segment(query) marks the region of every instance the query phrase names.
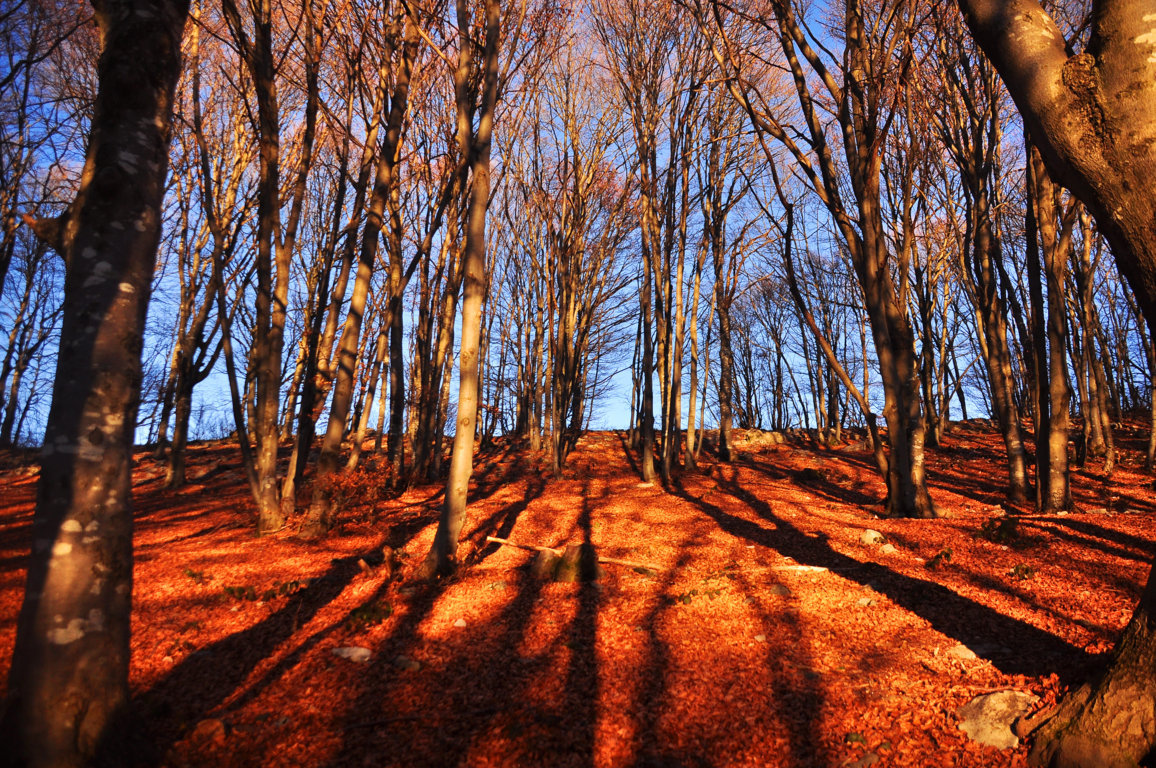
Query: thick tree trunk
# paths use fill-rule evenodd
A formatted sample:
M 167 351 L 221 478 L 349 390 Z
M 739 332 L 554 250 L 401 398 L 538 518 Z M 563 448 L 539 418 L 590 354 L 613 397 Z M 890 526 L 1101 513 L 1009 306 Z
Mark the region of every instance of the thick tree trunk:
M 160 231 L 173 95 L 180 69 L 181 35 L 189 6 L 181 0 L 97 0 L 93 3 L 104 46 L 98 64 L 99 84 L 81 187 L 71 207 L 71 220 L 59 245 L 67 263 L 61 340 L 32 533 L 33 545 L 0 731 L 7 761 L 24 766 L 80 766 L 90 764 L 115 736 L 115 722 L 127 707 L 132 569 L 131 457 L 140 394 L 142 338 Z
M 1072 506 L 1068 449 L 1070 424 L 1066 353 L 1067 345 L 1066 269 L 1074 210 L 1068 212 L 1061 231 L 1056 226 L 1060 210 L 1055 197 L 1058 193 L 1036 151 L 1031 148 L 1029 155 L 1031 164 L 1028 175 L 1029 203 L 1027 228 L 1029 278 L 1031 282 L 1039 416 L 1036 434 L 1038 508 L 1047 511 L 1069 510 Z M 1039 275 L 1041 268 L 1046 281 L 1047 290 L 1046 305 L 1043 301 Z
M 271 0 L 260 0 L 249 5 L 250 19 L 242 19 L 235 0 L 224 0 L 221 7 L 231 34 L 251 78 L 257 109 L 258 160 L 256 259 L 257 284 L 251 362 L 253 367 L 255 400 L 252 427 L 257 446 L 255 463 L 258 536 L 275 532 L 285 526 L 276 471 L 280 438 L 280 407 L 281 369 L 289 295 L 290 271 L 313 152 L 319 98 L 318 71 L 320 37 L 311 2 L 306 4 L 304 31 L 300 39 L 304 49 L 304 77 L 307 92 L 302 139 L 296 171 L 285 196 L 281 187 L 280 105 L 277 87 L 277 61 L 273 51 L 273 10 Z
M 959 0 L 975 38 L 998 69 L 1052 172 L 1088 206 L 1113 250 L 1117 265 L 1132 287 L 1150 329 L 1156 328 L 1156 198 L 1150 180 L 1156 176 L 1156 42 L 1152 37 L 1153 2 L 1145 0 L 1094 3 L 1087 51 L 1069 58 L 1063 33 L 1034 0 Z M 1031 757 L 1035 764 L 1080 767 L 1134 765 L 1150 754 L 1156 740 L 1156 585 L 1151 574 L 1140 603 L 1117 648 L 1113 662 L 1104 675 L 1065 700 L 1059 714 L 1038 733 Z
M 887 466 L 887 514 L 898 517 L 929 518 L 938 515 L 927 488 L 924 466 L 925 423 L 921 414 L 918 376 L 913 332 L 903 304 L 896 293 L 889 266 L 879 207 L 879 161 L 877 157 L 868 161 L 859 192 L 860 221 L 864 222 L 863 238 L 854 240 L 853 261 L 861 285 L 879 366 L 884 395 L 884 417 L 887 423 L 890 449 Z

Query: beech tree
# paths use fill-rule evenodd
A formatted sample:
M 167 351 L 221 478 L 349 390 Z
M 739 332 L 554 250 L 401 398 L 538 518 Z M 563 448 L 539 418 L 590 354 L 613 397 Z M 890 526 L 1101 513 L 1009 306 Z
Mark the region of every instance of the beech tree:
M 639 289 L 639 311 L 641 316 L 637 411 L 641 476 L 646 481 L 654 479 L 656 452 L 662 478 L 668 481 L 677 462 L 681 444 L 682 367 L 687 320 L 687 303 L 694 293 L 686 290 L 685 270 L 689 239 L 689 214 L 697 202 L 692 189 L 694 148 L 702 129 L 702 95 L 709 54 L 680 8 L 659 0 L 631 0 L 618 4 L 600 3 L 595 28 L 621 101 L 628 108 L 638 188 L 637 199 L 642 267 Z M 654 374 L 659 383 L 661 442 L 656 442 L 654 432 Z
M 281 100 L 278 89 L 277 58 L 274 54 L 274 9 L 272 0 L 250 0 L 243 16 L 236 0 L 223 0 L 222 9 L 230 33 L 252 85 L 256 104 L 256 132 L 258 143 L 258 167 L 255 322 L 251 354 L 254 377 L 254 415 L 252 431 L 256 439 L 257 529 L 262 535 L 280 530 L 285 522 L 276 475 L 277 450 L 280 438 L 279 421 L 282 356 L 289 294 L 290 268 L 300 225 L 308 177 L 313 162 L 319 97 L 318 67 L 322 52 L 321 25 L 327 3 L 307 2 L 300 12 L 306 104 L 299 150 L 286 190 L 281 184 L 282 158 Z
M 922 417 L 914 333 L 907 309 L 909 251 L 890 247 L 889 239 L 907 236 L 885 228 L 882 161 L 905 92 L 916 17 L 924 9 L 920 4 L 847 2 L 840 12 L 839 31 L 843 54 L 834 57 L 812 28 L 810 19 L 789 0 L 775 0 L 770 18 L 747 16 L 744 20 L 769 35 L 765 45 L 777 47 L 793 82 L 798 112 L 789 115 L 775 94 L 762 91 L 751 70 L 762 58 L 748 39 L 739 37 L 717 2 L 698 9 L 699 26 L 713 38 L 712 51 L 726 74 L 733 95 L 744 105 L 756 131 L 787 150 L 802 177 L 826 207 L 854 267 L 863 296 L 882 381 L 890 451 L 885 458 L 877 448 L 876 457 L 887 483 L 887 513 L 911 517 L 933 517 L 937 513 L 927 488 L 924 466 L 925 423 Z M 909 228 L 910 216 L 900 222 Z
M 180 71 L 182 32 L 189 7 L 183 0 L 93 0 L 102 46 L 98 67 L 99 84 L 80 187 L 67 211 L 55 220 L 38 219 L 34 229 L 66 259 L 64 314 L 51 411 L 42 449 L 42 466 L 33 525 L 33 544 L 3 716 L 3 740 L 9 757 L 26 766 L 78 766 L 88 764 L 114 736 L 112 728 L 127 707 L 132 566 L 131 458 L 140 392 L 141 342 L 159 238 L 174 92 Z
M 992 411 L 1002 433 L 1007 455 L 1009 479 L 1008 496 L 1013 502 L 1027 499 L 1027 465 L 1018 410 L 1014 398 L 1014 374 L 1008 327 L 1007 275 L 1003 265 L 1004 246 L 994 209 L 999 197 L 999 180 L 1003 174 L 1001 102 L 1006 100 L 992 67 L 969 46 L 957 19 L 939 19 L 934 34 L 937 88 L 929 83 L 926 91 L 933 123 L 958 175 L 963 207 L 963 222 L 953 228 L 963 238 L 958 250 L 964 289 L 974 307 L 983 360 L 991 393 Z
M 323 439 L 313 497 L 301 535 L 307 537 L 320 535 L 332 525 L 334 508 L 327 485 L 332 475 L 338 471 L 340 442 L 345 431 L 353 396 L 354 373 L 372 277 L 377 259 L 378 247 L 384 228 L 390 252 L 390 303 L 385 326 L 394 325 L 394 314 L 400 321 L 400 300 L 403 289 L 400 219 L 394 214 L 390 218 L 396 225 L 386 227 L 386 211 L 389 200 L 397 194 L 396 172 L 403 135 L 403 123 L 408 107 L 408 96 L 419 40 L 414 20 L 410 19 L 404 7 L 399 4 L 391 9 L 387 29 L 382 36 L 384 48 L 381 58 L 377 103 L 389 105 L 388 113 L 382 116 L 381 145 L 374 148 L 377 154 L 372 190 L 366 210 L 366 221 L 361 237 L 358 262 L 349 309 L 341 334 L 337 355 L 336 379 L 327 429 Z
M 1068 453 L 1071 393 L 1067 378 L 1067 360 L 1068 322 L 1066 300 L 1066 279 L 1069 253 L 1078 202 L 1071 199 L 1063 210 L 1060 198 L 1063 191 L 1053 183 L 1036 150 L 1029 146 L 1028 155 L 1026 222 L 1025 226 L 1026 258 L 1031 314 L 1033 400 L 1036 428 L 1037 490 L 1037 508 L 1048 511 L 1068 510 L 1072 507 Z M 1046 280 L 1046 302 L 1041 274 Z
M 1127 278 L 1151 331 L 1156 327 L 1156 197 L 1151 184 L 1156 168 L 1156 7 L 1150 0 L 1093 1 L 1087 42 L 1082 51 L 1074 54 L 1054 20 L 1033 0 L 960 0 L 960 6 L 976 40 L 1000 73 L 1051 173 L 1087 205 L 1111 248 L 1120 272 Z M 1156 745 L 1156 580 L 1152 575 L 1104 673 L 1067 696 L 1052 719 L 1037 733 L 1031 756 L 1034 764 L 1062 766 L 1122 766 L 1138 764 Z
M 92 35 L 85 26 L 90 16 L 45 0 L 13 0 L 0 11 L 0 329 L 0 446 L 29 441 L 32 429 L 43 429 L 39 371 L 51 369 L 50 350 L 54 349 L 59 326 L 62 266 L 47 244 L 37 238 L 21 221 L 62 204 L 73 196 L 72 179 L 63 179 L 52 169 L 58 155 L 80 139 L 84 127 L 68 115 L 68 99 L 45 100 L 43 93 L 54 93 L 53 80 L 68 67 L 75 51 Z M 92 93 L 77 93 L 79 104 L 90 105 Z M 77 66 L 79 78 L 92 66 Z
M 472 9 L 467 0 L 457 0 L 459 47 L 453 77 L 457 115 L 457 142 L 469 173 L 470 187 L 464 250 L 462 256 L 462 336 L 460 352 L 458 409 L 453 449 L 444 502 L 433 544 L 421 571 L 427 578 L 448 571 L 455 565 L 458 540 L 465 520 L 468 485 L 472 473 L 479 385 L 478 375 L 481 316 L 486 270 L 486 220 L 490 191 L 490 162 L 495 110 L 498 97 L 499 58 L 502 18 L 500 0 L 485 0 L 479 14 Z M 475 37 L 475 27 L 481 30 L 481 37 Z

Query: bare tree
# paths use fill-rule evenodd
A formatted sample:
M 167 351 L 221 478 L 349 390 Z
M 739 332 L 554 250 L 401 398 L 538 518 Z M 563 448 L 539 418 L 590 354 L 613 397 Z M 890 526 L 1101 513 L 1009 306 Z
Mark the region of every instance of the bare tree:
M 304 29 L 301 35 L 306 102 L 300 148 L 287 193 L 281 185 L 282 160 L 281 103 L 278 93 L 277 58 L 274 54 L 274 9 L 272 0 L 249 0 L 246 17 L 242 16 L 236 0 L 224 0 L 222 7 L 229 30 L 252 84 L 256 103 L 256 122 L 258 142 L 258 180 L 255 326 L 251 355 L 254 375 L 257 494 L 257 529 L 262 535 L 282 529 L 285 521 L 276 474 L 277 453 L 280 439 L 279 421 L 282 356 L 289 294 L 290 268 L 296 244 L 309 173 L 312 165 L 319 97 L 318 67 L 322 51 L 320 19 L 325 16 L 324 1 L 320 10 L 312 0 L 301 10 L 299 20 Z
M 453 76 L 457 117 L 457 136 L 459 151 L 466 160 L 470 178 L 468 211 L 462 262 L 463 293 L 461 315 L 462 319 L 457 416 L 453 449 L 444 502 L 433 544 L 421 571 L 428 578 L 451 569 L 455 566 L 457 545 L 465 518 L 469 479 L 472 474 L 479 385 L 478 374 L 482 303 L 486 279 L 486 220 L 490 191 L 490 160 L 495 110 L 498 98 L 499 60 L 502 19 L 500 0 L 485 0 L 480 12 L 471 8 L 467 0 L 457 0 L 458 54 Z M 481 29 L 481 38 L 474 37 L 477 29 Z
M 35 228 L 67 261 L 63 326 L 32 535 L 33 546 L 8 685 L 2 728 L 8 756 L 26 766 L 78 766 L 88 764 L 115 734 L 115 724 L 127 707 L 132 566 L 131 456 L 140 392 L 141 342 L 159 236 L 174 90 L 180 73 L 181 36 L 188 8 L 181 0 L 98 0 L 94 4 L 103 45 L 98 66 L 99 84 L 81 185 L 66 213 L 56 220 L 37 220 Z
M 891 252 L 885 226 L 881 163 L 907 82 L 915 18 L 923 6 L 900 3 L 845 3 L 840 21 L 842 56 L 832 56 L 790 0 L 772 2 L 772 18 L 748 16 L 746 22 L 765 29 L 781 52 L 793 82 L 801 127 L 789 128 L 775 93 L 760 91 L 747 62 L 759 57 L 740 48 L 718 2 L 712 5 L 709 20 L 703 7 L 697 12 L 701 27 L 714 38 L 713 50 L 736 98 L 744 105 L 757 132 L 787 149 L 801 174 L 827 208 L 853 264 L 862 291 L 882 381 L 890 450 L 885 462 L 888 513 L 899 516 L 930 517 L 937 514 L 926 485 L 924 466 L 925 425 L 921 413 L 913 330 L 907 311 L 909 252 Z M 829 103 L 835 124 L 823 121 Z
M 993 209 L 998 197 L 997 185 L 1002 174 L 1002 141 L 1001 91 L 995 72 L 985 60 L 973 54 L 959 30 L 959 21 L 940 19 L 934 37 L 939 87 L 925 89 L 932 103 L 931 116 L 959 176 L 965 220 L 959 230 L 965 238 L 959 249 L 962 282 L 975 310 L 976 321 L 982 341 L 980 345 L 990 388 L 994 415 L 999 424 L 1007 453 L 1009 477 L 1008 494 L 1011 501 L 1024 501 L 1027 496 L 1026 453 L 1022 439 L 1019 413 L 1014 401 L 1014 377 L 1012 355 L 1008 339 L 1008 303 L 1002 298 L 1000 272 L 1003 259 L 1003 243 Z
M 1119 271 L 1128 279 L 1150 328 L 1156 328 L 1156 198 L 1150 182 L 1156 172 L 1156 41 L 1152 36 L 1152 3 L 1141 0 L 1093 3 L 1086 46 L 1075 55 L 1054 20 L 1033 0 L 960 0 L 960 6 L 976 40 L 1000 73 L 1050 171 L 1088 206 L 1113 251 Z M 1039 732 L 1031 755 L 1035 764 L 1081 766 L 1133 765 L 1149 754 L 1156 741 L 1156 583 L 1152 577 L 1105 673 L 1068 696 L 1050 722 Z
M 419 41 L 414 21 L 408 18 L 405 8 L 399 4 L 393 8 L 388 30 L 383 34 L 385 46 L 380 67 L 379 100 L 389 91 L 389 109 L 383 128 L 381 146 L 377 148 L 376 167 L 372 193 L 366 211 L 366 223 L 362 233 L 359 260 L 348 313 L 341 335 L 335 384 L 327 429 L 322 444 L 312 503 L 300 533 L 304 537 L 315 537 L 332 526 L 334 509 L 328 486 L 331 476 L 338 471 L 340 442 L 345 432 L 352 401 L 354 376 L 364 316 L 388 202 L 397 192 L 396 171 L 403 134 L 403 123 L 408 107 L 408 92 Z M 390 308 L 387 319 L 400 310 L 400 294 L 404 288 L 401 271 L 401 240 L 396 227 L 390 227 Z

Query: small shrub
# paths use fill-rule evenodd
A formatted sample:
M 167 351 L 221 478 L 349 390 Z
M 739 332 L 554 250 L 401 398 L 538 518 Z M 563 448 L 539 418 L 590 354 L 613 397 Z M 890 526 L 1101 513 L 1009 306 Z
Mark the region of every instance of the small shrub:
M 1018 521 L 1013 517 L 1003 517 L 999 518 L 991 518 L 983 523 L 975 536 L 1000 545 L 1014 545 L 1022 542 L 1022 538 L 1018 528 Z
M 722 569 L 716 570 L 709 573 L 702 579 L 704 583 L 714 580 L 723 579 L 736 580 L 739 574 L 740 566 L 736 563 L 732 561 Z
M 262 594 L 261 601 L 268 602 L 279 597 L 291 595 L 297 592 L 302 588 L 301 583 L 297 580 L 293 580 L 283 583 L 275 581 L 273 586 Z
M 238 586 L 227 586 L 223 587 L 223 591 L 226 596 L 237 601 L 250 601 L 254 602 L 258 600 L 258 596 L 255 588 L 250 585 L 242 585 Z
M 212 576 L 208 575 L 203 572 L 194 570 L 190 568 L 185 568 L 183 573 L 197 584 L 199 585 L 212 580 Z
M 330 498 L 337 509 L 346 511 L 367 506 L 391 497 L 390 479 L 392 474 L 390 465 L 386 462 L 365 461 L 353 470 L 344 470 L 329 478 L 327 487 Z
M 935 570 L 945 563 L 950 561 L 952 557 L 952 550 L 949 548 L 944 548 L 925 562 L 925 567 L 931 570 Z
M 1031 565 L 1025 564 L 1018 564 L 1009 571 L 1009 576 L 1018 580 L 1029 580 L 1034 578 L 1036 574 L 1035 570 Z
M 392 607 L 389 603 L 373 602 L 354 609 L 350 613 L 347 621 L 351 630 L 358 632 L 364 631 L 367 627 L 378 625 L 390 617 L 393 611 Z

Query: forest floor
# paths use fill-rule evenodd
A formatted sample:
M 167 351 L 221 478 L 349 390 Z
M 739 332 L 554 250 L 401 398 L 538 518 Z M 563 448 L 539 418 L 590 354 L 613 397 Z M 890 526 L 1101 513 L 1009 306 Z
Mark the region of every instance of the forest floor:
M 1042 708 L 1095 669 L 1129 618 L 1156 548 L 1156 510 L 1151 476 L 1143 474 L 1141 429 L 1124 427 L 1121 466 L 1106 480 L 1098 461 L 1072 474 L 1078 513 L 1043 516 L 1002 504 L 1006 473 L 1001 442 L 990 426 L 959 424 L 928 457 L 928 477 L 943 520 L 878 519 L 883 488 L 867 451 L 817 448 L 800 437 L 778 446 L 754 433 L 741 434 L 737 460 L 684 472 L 669 485 L 640 483 L 622 433 L 591 433 L 581 440 L 562 479 L 553 479 L 545 460 L 503 445 L 480 455 L 464 535 L 465 566 L 453 577 L 429 585 L 409 577 L 430 547 L 444 487 L 430 483 L 391 498 L 380 471 L 368 466 L 348 479 L 339 531 L 311 543 L 283 534 L 255 539 L 253 508 L 231 444 L 192 446 L 189 485 L 177 491 L 162 490 L 164 464 L 141 452 L 134 473 L 137 525 L 132 667 L 134 763 L 173 766 L 756 766 L 1022 766 L 1027 747 L 999 750 L 972 742 L 959 728 L 959 708 L 978 694 L 1011 689 L 1036 694 Z M 22 591 L 36 481 L 33 457 L 7 454 L 0 472 L 0 676 L 7 676 Z M 485 543 L 487 534 L 550 548 L 589 541 L 600 555 L 649 566 L 606 564 L 598 582 L 578 584 L 536 580 L 528 570 L 533 552 Z M 368 648 L 366 662 L 339 657 L 335 649 Z M 881 531 L 889 545 L 860 543 L 866 529 Z

